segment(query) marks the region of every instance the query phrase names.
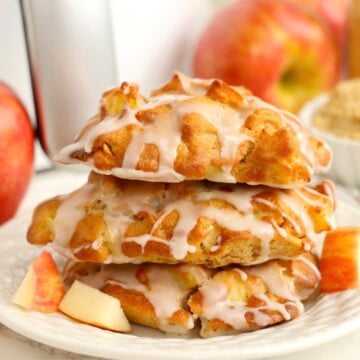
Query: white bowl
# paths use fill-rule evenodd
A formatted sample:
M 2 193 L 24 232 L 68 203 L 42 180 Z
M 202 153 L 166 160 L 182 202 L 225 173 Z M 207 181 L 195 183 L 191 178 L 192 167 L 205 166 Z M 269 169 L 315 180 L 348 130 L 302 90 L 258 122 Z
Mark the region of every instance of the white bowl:
M 329 98 L 329 94 L 323 94 L 306 103 L 299 113 L 300 118 L 304 121 L 310 133 L 326 141 L 332 149 L 333 154 L 333 158 L 331 166 L 327 174 L 331 178 L 335 181 L 348 186 L 360 187 L 360 141 L 352 140 L 337 136 L 329 132 L 326 132 L 319 129 L 313 124 L 313 118 L 317 110 L 325 105 Z

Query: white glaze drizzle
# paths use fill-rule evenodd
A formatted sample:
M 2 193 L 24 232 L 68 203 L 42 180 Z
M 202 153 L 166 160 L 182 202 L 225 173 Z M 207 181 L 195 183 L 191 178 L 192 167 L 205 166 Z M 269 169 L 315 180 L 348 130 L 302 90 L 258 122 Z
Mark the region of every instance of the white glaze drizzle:
M 181 81 L 184 88 L 189 90 L 192 95 L 164 94 L 149 98 L 148 103 L 140 105 L 135 111 L 127 107 L 119 117 L 108 117 L 97 123 L 82 134 L 75 143 L 64 148 L 55 159 L 62 163 L 78 163 L 83 161 L 71 158 L 72 152 L 83 149 L 87 153 L 91 152 L 94 141 L 100 135 L 118 130 L 130 124 L 135 124 L 144 130 L 135 132 L 125 152 L 122 167 L 104 171 L 96 168 L 91 160 L 84 162 L 98 172 L 131 179 L 145 179 L 149 181 L 157 181 L 178 182 L 184 179 L 183 175 L 176 172 L 173 167 L 177 154 L 177 148 L 181 141 L 181 126 L 183 117 L 187 114 L 196 113 L 203 117 L 216 128 L 220 145 L 220 153 L 223 163 L 220 168 L 223 170 L 212 176 L 210 180 L 231 183 L 236 183 L 236 179 L 231 172 L 239 145 L 245 141 L 255 141 L 250 137 L 240 131 L 247 117 L 257 109 L 264 108 L 270 109 L 279 114 L 284 126 L 291 128 L 297 137 L 302 154 L 307 161 L 309 174 L 313 174 L 316 163 L 313 151 L 309 148 L 308 136 L 304 126 L 297 117 L 287 112 L 278 109 L 254 96 L 245 95 L 241 110 L 236 110 L 219 102 L 208 102 L 204 105 L 194 105 L 191 100 L 196 96 L 204 96 L 211 81 L 206 81 L 207 87 L 204 81 L 190 80 L 180 74 Z M 160 155 L 158 172 L 146 172 L 135 169 L 140 155 L 145 144 L 152 144 L 157 145 Z M 160 117 L 150 124 L 143 124 L 135 118 L 136 112 L 151 109 L 168 103 L 172 108 L 165 119 Z M 289 188 L 292 184 L 283 186 Z M 277 184 L 267 184 L 272 186 Z
M 225 283 L 212 280 L 208 280 L 199 289 L 202 295 L 202 311 L 201 318 L 204 318 L 208 320 L 217 319 L 221 320 L 230 325 L 237 330 L 244 330 L 248 328 L 248 324 L 245 318 L 245 314 L 248 308 L 245 302 L 240 301 L 234 302 L 230 302 L 227 298 L 229 290 Z
M 329 145 L 329 144 L 324 141 L 323 143 L 322 141 L 322 146 L 324 147 L 324 151 L 325 151 L 329 154 L 330 158 L 326 165 L 322 165 L 320 162 L 316 162 L 315 167 L 315 171 L 320 174 L 324 174 L 324 173 L 328 172 L 331 166 L 333 155 L 332 151 Z
M 295 259 L 302 262 L 311 269 L 319 281 L 321 279 L 321 275 L 320 271 L 316 265 L 304 255 L 300 255 Z
M 264 190 L 265 188 L 261 187 L 256 189 L 241 189 L 243 191 L 231 192 L 216 190 L 209 192 L 199 192 L 197 196 L 197 200 L 202 201 L 213 199 L 218 199 L 223 200 L 232 205 L 239 211 L 235 212 L 228 210 L 228 217 L 223 216 L 227 213 L 223 210 L 219 210 L 214 207 L 208 208 L 204 215 L 216 221 L 220 225 L 231 230 L 238 231 L 247 231 L 261 240 L 261 254 L 257 260 L 257 262 L 261 262 L 269 258 L 270 254 L 270 241 L 274 238 L 275 232 L 271 223 L 258 219 L 255 215 L 253 209 L 252 201 L 255 195 Z M 221 243 L 217 243 L 215 246 L 221 246 Z
M 184 308 L 185 301 L 191 290 L 186 288 L 179 283 L 177 277 L 181 273 L 189 273 L 199 285 L 209 276 L 208 272 L 198 266 L 188 265 L 171 266 L 150 264 L 144 267 L 147 281 L 145 284 L 140 281 L 136 275 L 139 267 L 135 265 L 111 265 L 103 266 L 99 272 L 85 276 L 79 277 L 81 281 L 93 287 L 101 289 L 106 284 L 112 284 L 119 285 L 125 289 L 137 291 L 143 294 L 152 305 L 159 323 L 159 329 L 163 331 L 182 334 L 194 327 L 194 322 L 195 316 L 189 314 L 188 321 L 185 326 L 174 325 L 169 322 L 172 315 L 177 311 Z
M 336 196 L 335 187 L 334 183 L 328 180 L 326 180 L 322 182 L 325 193 L 331 200 L 335 208 L 336 202 Z M 312 188 L 311 190 L 313 190 Z
M 121 117 L 106 117 L 101 121 L 97 122 L 94 126 L 92 126 L 85 132 L 80 136 L 78 134 L 78 140 L 74 143 L 67 146 L 61 150 L 59 154 L 55 158 L 55 160 L 61 163 L 63 162 L 67 163 L 70 158 L 71 153 L 82 149 L 86 152 L 91 152 L 95 139 L 104 134 L 113 132 L 118 130 L 129 125 L 137 125 L 138 123 L 135 117 L 136 112 L 128 107 L 125 107 L 124 111 L 122 112 Z
M 246 272 L 238 268 L 234 268 L 233 270 L 239 273 L 242 280 L 242 281 L 246 281 L 248 280 L 248 276 Z
M 287 321 L 291 319 L 291 315 L 286 308 L 286 304 L 287 305 L 293 306 L 293 303 L 289 302 L 285 303 L 279 303 L 275 301 L 272 301 L 266 294 L 262 293 L 261 293 L 254 294 L 255 297 L 265 302 L 265 308 L 271 311 L 275 311 L 279 312 L 282 316 Z M 256 322 L 256 317 L 255 320 Z
M 298 197 L 300 197 L 306 203 L 314 207 L 321 208 L 323 203 L 326 199 L 330 200 L 333 206 L 335 206 L 334 199 L 334 192 L 332 189 L 332 184 L 327 181 L 323 181 L 323 185 L 326 195 L 320 193 L 313 189 L 309 187 L 304 187 L 301 192 L 299 189 L 294 190 Z M 326 220 L 329 225 L 330 229 L 332 229 L 336 227 L 335 219 L 332 213 L 326 216 Z M 313 195 L 313 197 L 308 196 L 308 194 Z M 318 199 L 314 199 L 314 195 L 316 198 Z
M 150 301 L 159 320 L 159 329 L 168 332 L 178 332 L 169 323 L 169 319 L 175 312 L 181 308 L 181 303 L 187 294 L 176 282 L 176 280 L 172 274 L 156 267 L 150 267 L 146 273 L 149 284 L 147 287 L 140 283 L 133 272 L 132 277 L 125 273 L 119 272 L 115 278 L 109 282 L 119 283 L 123 287 L 127 289 L 131 289 L 140 291 Z M 194 321 L 192 320 L 184 330 L 185 332 L 194 326 Z
M 248 273 L 252 275 L 260 278 L 265 284 L 270 292 L 275 295 L 284 299 L 293 301 L 297 308 L 300 314 L 304 311 L 304 308 L 296 293 L 294 282 L 294 278 L 290 277 L 285 274 L 286 269 L 278 264 L 274 261 L 269 261 L 269 262 L 255 266 L 249 267 L 247 270 Z
M 282 228 L 273 220 L 272 219 L 271 223 L 278 233 L 281 237 L 286 238 L 288 234 L 286 230 Z
M 272 209 L 280 211 L 281 215 L 288 220 L 296 232 L 297 234 L 301 234 L 301 228 L 293 218 L 285 213 L 281 208 L 281 207 L 265 199 L 257 197 L 256 196 L 253 200 L 257 202 L 265 205 Z M 281 235 L 281 231 L 280 231 L 277 229 L 280 235 Z M 278 193 L 281 197 L 281 192 L 279 192 Z M 275 226 L 273 222 L 274 228 Z
M 236 301 L 228 299 L 229 289 L 225 283 L 213 280 L 207 280 L 199 289 L 202 295 L 202 311 L 201 318 L 207 320 L 218 319 L 223 321 L 231 326 L 236 330 L 248 330 L 250 327 L 245 316 L 248 312 L 253 314 L 253 320 L 258 326 L 263 327 L 271 324 L 272 318 L 263 311 L 268 310 L 273 310 L 277 311 L 283 316 L 285 320 L 289 320 L 291 316 L 286 309 L 286 305 L 295 305 L 290 301 L 284 304 L 279 303 L 270 299 L 266 294 L 258 293 L 253 295 L 266 303 L 264 306 L 254 307 L 249 307 L 246 302 L 239 300 Z
M 308 165 L 308 170 L 310 174 L 313 174 L 316 163 L 313 151 L 310 148 L 308 140 L 308 135 L 306 131 L 305 127 L 301 120 L 293 114 L 284 110 L 281 110 L 255 96 L 248 96 L 247 99 L 250 103 L 253 103 L 253 107 L 257 108 L 261 108 L 270 109 L 279 115 L 284 124 L 290 127 L 296 135 L 299 142 L 301 152 L 307 161 Z
M 270 259 L 270 244 L 276 232 L 285 239 L 288 235 L 286 230 L 273 221 L 259 219 L 254 212 L 253 205 L 257 202 L 262 203 L 272 208 L 277 208 L 292 223 L 295 230 L 300 234 L 300 228 L 296 221 L 300 219 L 305 231 L 306 236 L 311 237 L 314 232 L 313 223 L 304 205 L 308 198 L 307 196 L 298 199 L 279 190 L 272 190 L 294 213 L 296 220 L 282 211 L 280 207 L 258 196 L 266 187 L 250 188 L 238 186 L 232 189 L 233 191 L 220 190 L 218 184 L 208 188 L 198 183 L 192 183 L 187 189 L 191 192 L 184 196 L 174 194 L 181 198 L 168 200 L 159 198 L 159 194 L 153 189 L 151 184 L 139 182 L 136 186 L 128 187 L 115 193 L 107 193 L 101 190 L 101 186 L 93 187 L 89 184 L 69 196 L 58 209 L 58 213 L 55 219 L 55 234 L 54 243 L 57 248 L 69 253 L 68 244 L 79 221 L 85 216 L 84 207 L 87 202 L 100 200 L 106 207 L 104 211 L 104 219 L 107 225 L 107 229 L 110 233 L 113 260 L 118 263 L 129 262 L 134 262 L 134 260 L 125 256 L 121 250 L 121 244 L 128 242 L 135 242 L 140 245 L 143 252 L 146 245 L 150 240 L 159 242 L 168 246 L 173 257 L 178 260 L 185 258 L 187 254 L 195 252 L 196 248 L 188 242 L 188 237 L 201 216 L 214 220 L 221 227 L 240 232 L 246 231 L 261 240 L 261 254 L 256 260 L 256 264 Z M 139 236 L 125 236 L 125 232 L 128 226 L 133 220 L 133 216 L 142 211 L 149 213 L 155 213 L 161 211 L 161 215 L 153 226 L 149 233 Z M 172 238 L 164 239 L 154 236 L 155 231 L 167 215 L 174 211 L 178 213 L 179 219 L 173 230 Z M 218 208 L 207 203 L 211 199 L 222 200 L 235 208 Z M 215 244 L 210 248 L 210 252 L 216 252 L 221 246 L 221 236 L 218 236 Z M 89 245 L 95 250 L 102 245 L 102 239 L 97 239 L 94 244 Z M 305 241 L 304 246 L 306 250 L 310 250 L 311 246 Z M 81 249 L 74 249 L 75 253 Z M 309 206 L 314 201 L 310 200 Z
M 61 254 L 74 259 L 74 253 L 67 247 L 74 233 L 78 223 L 85 215 L 85 206 L 93 189 L 92 184 L 88 183 L 79 189 L 64 197 L 61 204 L 57 210 L 54 220 L 54 238 L 52 244 L 55 249 Z
M 328 196 L 327 196 L 320 193 L 308 187 L 304 187 L 306 188 L 292 190 L 298 195 L 298 196 L 308 204 L 314 206 L 314 207 L 318 207 L 322 206 L 322 204 L 325 197 L 327 199 L 332 197 Z M 316 196 L 316 200 L 312 197 L 307 195 L 307 193 L 312 194 Z
M 134 134 L 125 152 L 122 167 L 124 168 L 135 169 L 142 151 L 145 144 L 153 144 L 157 146 L 160 155 L 158 172 L 163 173 L 167 171 L 172 171 L 173 164 L 177 155 L 177 148 L 181 141 L 181 135 L 178 111 L 177 109 L 180 101 L 184 99 L 184 96 L 167 95 L 164 100 L 159 97 L 142 107 L 141 110 L 150 109 L 160 105 L 170 103 L 172 106 L 168 117 L 162 117 L 150 124 L 146 125 L 139 123 L 140 126 L 143 127 L 143 131 Z
M 304 228 L 304 231 L 306 235 L 309 239 L 313 238 L 315 234 L 313 221 L 311 217 L 307 211 L 304 205 L 299 199 L 294 196 L 289 195 L 282 191 L 281 196 L 281 201 L 285 203 L 295 215 L 299 217 Z M 310 205 L 311 205 L 304 197 L 302 200 Z
M 220 249 L 221 245 L 221 241 L 222 241 L 221 235 L 218 235 L 216 240 L 216 244 L 214 245 L 210 248 L 210 252 L 215 252 Z
M 188 235 L 195 226 L 199 217 L 203 216 L 213 220 L 222 227 L 235 231 L 248 231 L 255 236 L 262 240 L 262 253 L 258 261 L 262 261 L 269 257 L 269 244 L 274 235 L 274 230 L 270 223 L 257 219 L 253 213 L 250 201 L 244 203 L 241 209 L 247 210 L 243 215 L 238 212 L 231 209 L 220 209 L 197 203 L 190 199 L 182 199 L 174 202 L 165 207 L 163 215 L 158 221 L 159 223 L 169 214 L 173 211 L 177 211 L 179 215 L 179 220 L 174 229 L 172 238 L 167 243 L 173 256 L 178 260 L 182 259 L 189 253 L 193 252 L 194 248 L 187 242 Z M 122 242 L 134 241 L 143 247 L 150 240 L 157 240 L 151 233 L 138 237 L 124 238 Z M 245 191 L 243 198 L 250 200 L 250 196 Z M 156 230 L 156 223 L 152 229 Z M 214 195 L 213 198 L 218 198 L 218 195 Z M 227 197 L 227 193 L 224 193 L 224 197 Z
M 300 300 L 301 296 L 296 290 L 294 280 L 294 276 L 298 276 L 298 274 L 286 275 L 286 269 L 278 264 L 275 260 L 259 265 L 248 267 L 242 269 L 236 268 L 230 269 L 239 273 L 241 277 L 242 281 L 248 281 L 248 274 L 260 278 L 266 286 L 269 292 L 286 301 L 282 302 L 270 299 L 268 295 L 259 292 L 252 294 L 257 298 L 263 301 L 266 304 L 255 308 L 247 306 L 245 302 L 240 300 L 236 301 L 228 299 L 229 290 L 226 284 L 215 279 L 205 281 L 203 285 L 199 289 L 203 297 L 202 304 L 202 318 L 208 320 L 215 319 L 219 319 L 230 325 L 237 330 L 245 330 L 250 328 L 244 315 L 249 312 L 253 314 L 253 320 L 258 326 L 262 327 L 271 324 L 271 317 L 262 311 L 267 310 L 271 310 L 279 312 L 285 320 L 291 320 L 291 315 L 286 307 L 292 306 L 296 308 L 299 314 L 303 313 L 304 307 Z M 309 261 L 305 262 L 314 270 L 315 265 Z M 313 292 L 313 289 L 308 290 Z

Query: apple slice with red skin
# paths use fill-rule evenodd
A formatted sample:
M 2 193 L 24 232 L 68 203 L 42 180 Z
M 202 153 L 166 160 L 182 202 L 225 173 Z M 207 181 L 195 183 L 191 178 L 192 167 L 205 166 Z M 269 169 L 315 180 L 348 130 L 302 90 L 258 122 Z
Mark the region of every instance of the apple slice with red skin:
M 322 254 L 320 261 L 320 271 L 322 276 L 320 290 L 324 293 L 336 292 L 351 289 L 360 288 L 360 227 L 342 227 L 327 233 L 324 242 Z
M 64 284 L 57 266 L 51 254 L 47 251 L 43 251 L 40 255 L 35 258 L 21 284 L 14 296 L 12 302 L 26 309 L 38 311 L 45 313 L 56 312 L 64 295 Z

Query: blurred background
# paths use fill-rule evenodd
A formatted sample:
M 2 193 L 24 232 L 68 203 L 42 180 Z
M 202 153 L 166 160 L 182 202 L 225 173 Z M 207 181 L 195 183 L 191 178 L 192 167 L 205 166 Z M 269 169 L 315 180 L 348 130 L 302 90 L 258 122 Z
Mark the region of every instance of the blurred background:
M 52 155 L 62 146 L 71 141 L 83 122 L 95 112 L 98 99 L 104 89 L 126 80 L 139 82 L 145 95 L 152 88 L 167 80 L 174 70 L 202 77 L 219 77 L 235 85 L 245 85 L 257 94 L 269 101 L 296 112 L 307 99 L 333 86 L 338 81 L 336 70 L 344 77 L 347 22 L 347 9 L 350 4 L 347 0 L 294 0 L 300 9 L 282 9 L 276 6 L 279 1 L 266 1 L 274 6 L 266 9 L 255 0 L 150 0 L 51 0 L 0 0 L 0 79 L 10 85 L 22 100 L 32 120 L 43 117 L 39 123 L 43 123 L 43 141 Z M 276 82 L 283 84 L 276 90 L 269 88 Z M 61 118 L 62 132 L 52 123 L 59 124 Z M 336 53 L 331 47 L 330 41 L 335 43 Z M 249 8 L 248 3 L 252 3 L 253 10 Z M 28 55 L 25 49 L 28 40 Z
M 83 23 L 90 22 L 77 28 L 79 41 L 100 41 L 93 46 L 102 48 L 104 41 L 112 48 L 114 59 L 108 59 L 109 63 L 102 64 L 103 68 L 116 65 L 113 83 L 108 86 L 114 85 L 125 79 L 140 82 L 147 92 L 152 86 L 157 85 L 168 78 L 175 68 L 188 73 L 191 71 L 191 51 L 195 40 L 203 29 L 215 9 L 229 1 L 199 0 L 195 1 L 187 0 L 134 0 L 130 1 L 116 0 L 56 0 L 49 2 L 40 0 L 28 1 L 0 0 L 0 48 L 2 56 L 0 58 L 0 79 L 13 87 L 25 104 L 32 118 L 35 117 L 28 63 L 25 44 L 24 30 L 21 17 L 21 3 L 25 4 L 30 13 L 29 17 L 34 15 L 34 11 L 29 10 L 45 8 L 36 14 L 38 21 L 43 21 L 50 16 L 48 9 L 52 8 L 54 12 L 53 17 L 57 17 L 61 20 L 65 23 L 56 25 L 64 27 L 79 20 Z M 98 27 L 103 28 L 98 32 L 102 33 L 111 28 L 111 38 L 93 39 L 92 35 Z M 68 56 L 55 47 L 49 50 L 56 52 L 57 57 Z M 74 83 L 77 75 L 73 72 L 75 64 L 68 64 Z M 102 13 L 91 13 L 91 8 L 104 11 Z M 57 37 L 49 40 L 58 43 Z M 51 30 L 51 19 L 47 27 Z M 75 30 L 73 25 L 68 31 Z M 98 89 L 100 95 L 104 89 Z M 89 109 L 89 116 L 94 109 Z M 84 63 L 92 60 L 84 59 Z M 77 18 L 71 21 L 69 17 Z M 73 52 L 74 48 L 67 49 Z M 41 31 L 46 34 L 45 29 Z

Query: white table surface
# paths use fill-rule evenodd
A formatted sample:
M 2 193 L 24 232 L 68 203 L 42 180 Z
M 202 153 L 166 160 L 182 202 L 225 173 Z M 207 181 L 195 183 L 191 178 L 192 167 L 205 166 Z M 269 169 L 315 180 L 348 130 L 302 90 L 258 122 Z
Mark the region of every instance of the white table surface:
M 92 358 L 58 350 L 41 344 L 17 334 L 4 326 L 0 324 L 0 360 L 7 360 L 14 359 L 19 360 L 25 359 L 28 360 L 42 359 L 57 360 L 66 360 L 70 359 L 77 360 L 94 359 Z M 272 358 L 274 360 L 301 360 L 305 359 L 338 360 L 360 360 L 360 328 L 352 333 L 326 344 L 294 354 Z M 50 194 L 48 191 L 49 187 L 44 183 L 44 179 L 49 177 L 42 177 L 41 174 L 35 177 L 25 198 L 19 211 L 24 211 L 29 208 L 31 202 L 30 195 L 34 190 L 37 194 L 40 188 L 43 190 L 42 197 L 46 198 L 53 195 L 54 191 Z M 86 180 L 87 175 L 84 171 L 80 177 L 79 172 L 75 172 L 74 177 L 74 189 Z M 54 174 L 61 176 L 61 171 L 65 171 L 69 177 L 69 171 L 61 170 Z M 168 358 L 171 359 L 171 354 Z

